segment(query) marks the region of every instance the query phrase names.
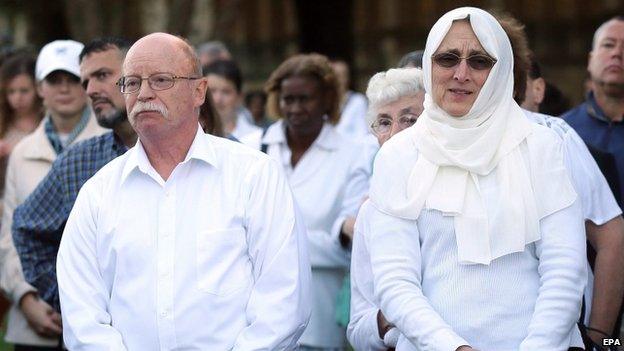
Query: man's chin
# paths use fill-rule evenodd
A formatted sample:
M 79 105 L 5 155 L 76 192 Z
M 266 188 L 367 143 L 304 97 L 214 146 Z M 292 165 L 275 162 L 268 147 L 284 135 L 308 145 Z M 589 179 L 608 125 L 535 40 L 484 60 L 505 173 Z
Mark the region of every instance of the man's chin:
M 602 89 L 606 95 L 615 98 L 624 98 L 624 82 L 620 81 L 606 81 L 604 82 L 603 83 L 599 85 Z
M 111 129 L 120 123 L 127 120 L 127 114 L 123 111 L 116 111 L 106 114 L 98 114 L 96 111 L 96 119 L 98 123 L 101 127 Z

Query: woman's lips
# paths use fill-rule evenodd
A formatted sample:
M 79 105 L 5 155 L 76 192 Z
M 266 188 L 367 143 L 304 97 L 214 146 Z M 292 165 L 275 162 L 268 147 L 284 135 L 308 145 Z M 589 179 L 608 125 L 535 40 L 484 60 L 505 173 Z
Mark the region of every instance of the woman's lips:
M 472 94 L 472 92 L 464 89 L 449 89 L 450 92 L 454 94 L 464 95 L 468 95 Z
M 72 98 L 60 98 L 55 101 L 60 104 L 70 104 L 75 100 Z

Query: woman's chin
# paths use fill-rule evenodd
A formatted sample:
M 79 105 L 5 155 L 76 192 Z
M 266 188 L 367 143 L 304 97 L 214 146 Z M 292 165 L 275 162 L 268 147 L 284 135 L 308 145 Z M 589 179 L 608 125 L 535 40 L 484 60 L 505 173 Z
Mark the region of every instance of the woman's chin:
M 463 108 L 454 108 L 444 109 L 446 113 L 452 117 L 457 118 L 463 117 L 464 116 L 468 113 L 469 109 L 470 108 L 465 108 L 461 107 Z

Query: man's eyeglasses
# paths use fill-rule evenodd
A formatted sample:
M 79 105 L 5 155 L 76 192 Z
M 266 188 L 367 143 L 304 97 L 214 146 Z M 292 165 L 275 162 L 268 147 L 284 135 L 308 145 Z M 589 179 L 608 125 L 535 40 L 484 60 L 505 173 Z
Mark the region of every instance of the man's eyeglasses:
M 448 68 L 452 68 L 458 65 L 461 61 L 465 59 L 469 67 L 475 70 L 486 70 L 491 68 L 498 61 L 486 55 L 480 54 L 476 54 L 465 57 L 458 56 L 457 54 L 450 52 L 444 52 L 432 56 L 432 61 L 436 64 L 441 67 Z
M 378 136 L 387 134 L 391 132 L 393 123 L 394 123 L 393 119 L 385 117 L 377 119 L 372 123 L 371 128 L 374 133 Z M 398 123 L 400 130 L 408 128 L 415 124 L 418 116 L 414 114 L 406 114 L 398 117 Z
M 176 80 L 182 79 L 191 80 L 201 79 L 198 77 L 186 77 L 178 76 L 168 73 L 155 73 L 146 78 L 138 76 L 126 76 L 122 77 L 117 81 L 116 85 L 120 87 L 121 93 L 130 94 L 137 92 L 140 88 L 143 80 L 147 80 L 149 87 L 155 91 L 160 91 L 169 89 L 173 87 Z

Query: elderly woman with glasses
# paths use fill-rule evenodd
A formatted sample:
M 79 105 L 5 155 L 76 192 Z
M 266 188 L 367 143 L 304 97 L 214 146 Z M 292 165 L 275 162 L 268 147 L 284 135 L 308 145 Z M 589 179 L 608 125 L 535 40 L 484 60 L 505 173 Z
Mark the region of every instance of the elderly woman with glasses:
M 405 68 L 401 69 L 393 69 L 375 74 L 369 82 L 366 94 L 369 101 L 369 107 L 367 116 L 372 130 L 378 141 L 380 146 L 386 141 L 397 133 L 413 125 L 423 110 L 423 104 L 425 93 L 422 80 L 422 71 L 417 68 Z
M 351 301 L 350 317 L 347 333 L 348 340 L 356 350 L 386 350 L 395 346 L 398 335 L 398 331 L 389 324 L 379 309 L 379 301 L 374 297 L 373 282 L 369 251 L 369 233 L 360 225 L 356 225 L 352 246 L 351 267 Z M 380 146 L 396 134 L 413 125 L 423 110 L 423 104 L 425 92 L 422 80 L 422 71 L 417 68 L 392 69 L 375 74 L 369 81 L 366 93 L 369 102 L 369 106 L 367 115 L 372 131 L 377 138 Z
M 560 140 L 547 128 L 530 122 L 513 99 L 513 54 L 509 39 L 495 18 L 483 10 L 467 7 L 450 11 L 439 19 L 429 32 L 423 60 L 423 74 L 426 93 L 423 112 L 415 125 L 386 142 L 376 157 L 370 192 L 370 202 L 364 205 L 358 216 L 358 223 L 370 233 L 369 246 L 375 291 L 385 318 L 401 332 L 396 350 L 566 350 L 580 339 L 576 326 L 586 277 L 584 229 L 581 208 L 564 167 Z

